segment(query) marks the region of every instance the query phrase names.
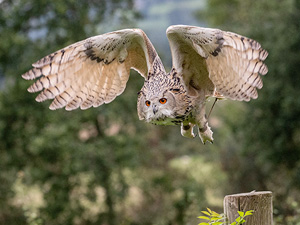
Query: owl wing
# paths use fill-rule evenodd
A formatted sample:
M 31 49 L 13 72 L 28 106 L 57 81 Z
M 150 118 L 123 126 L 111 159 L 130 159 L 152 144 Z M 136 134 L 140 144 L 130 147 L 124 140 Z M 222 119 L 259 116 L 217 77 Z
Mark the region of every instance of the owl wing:
M 228 98 L 235 100 L 243 100 L 248 101 L 252 98 L 257 98 L 257 87 L 259 90 L 263 86 L 260 74 L 265 75 L 268 71 L 267 66 L 263 63 L 268 54 L 266 50 L 262 49 L 260 44 L 254 40 L 236 34 L 215 29 L 178 25 L 167 28 L 167 34 L 169 41 L 172 54 L 173 66 L 177 71 L 181 72 L 184 80 L 187 86 L 191 86 L 195 88 L 204 90 L 206 95 L 212 96 L 217 92 Z
M 154 60 L 158 56 L 152 44 L 144 32 L 139 29 L 126 29 L 89 38 L 71 45 L 53 53 L 41 59 L 32 65 L 34 68 L 21 76 L 28 80 L 39 78 L 35 83 L 28 88 L 28 92 L 34 92 L 43 91 L 36 97 L 36 101 L 40 102 L 49 99 L 54 99 L 49 108 L 53 110 L 64 107 L 67 110 L 72 110 L 77 108 L 86 109 L 92 106 L 97 107 L 104 103 L 109 103 L 124 91 L 127 82 L 129 78 L 130 68 L 137 70 L 145 78 Z

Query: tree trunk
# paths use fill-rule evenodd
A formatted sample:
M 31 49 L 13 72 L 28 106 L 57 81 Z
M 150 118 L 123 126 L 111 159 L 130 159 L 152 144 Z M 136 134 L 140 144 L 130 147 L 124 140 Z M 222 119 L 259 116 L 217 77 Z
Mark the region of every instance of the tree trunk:
M 258 192 L 252 191 L 254 192 L 229 195 L 225 196 L 224 201 L 224 213 L 228 219 L 228 225 L 235 221 L 235 219 L 240 216 L 237 211 L 245 212 L 250 210 L 254 210 L 253 215 L 248 216 L 244 219 L 247 221 L 243 225 L 273 225 L 272 200 L 272 192 L 268 191 Z

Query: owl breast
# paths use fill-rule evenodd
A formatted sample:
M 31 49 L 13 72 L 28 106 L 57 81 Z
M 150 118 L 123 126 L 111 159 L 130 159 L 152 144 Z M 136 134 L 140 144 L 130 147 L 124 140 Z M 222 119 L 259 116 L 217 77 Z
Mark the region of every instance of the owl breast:
M 151 123 L 155 125 L 179 125 L 183 122 L 189 122 L 193 121 L 193 117 L 191 112 L 190 114 L 187 115 L 177 116 L 173 118 L 171 117 L 164 117 L 156 118 L 152 120 L 148 121 Z

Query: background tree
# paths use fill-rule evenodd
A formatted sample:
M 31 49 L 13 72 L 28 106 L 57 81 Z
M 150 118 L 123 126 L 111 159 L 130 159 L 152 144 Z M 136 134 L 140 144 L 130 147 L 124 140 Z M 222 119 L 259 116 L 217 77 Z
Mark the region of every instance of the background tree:
M 217 165 L 213 165 L 214 151 L 201 151 L 200 146 L 205 150 L 198 139 L 190 140 L 181 137 L 178 127 L 158 127 L 138 121 L 136 110 L 136 94 L 144 80 L 136 73 L 132 73 L 126 92 L 109 105 L 84 111 L 78 110 L 70 112 L 63 110 L 52 111 L 48 110 L 49 102 L 39 104 L 34 101 L 34 95 L 27 93 L 28 81 L 21 80 L 21 74 L 30 69 L 30 64 L 38 59 L 67 45 L 91 36 L 125 27 L 135 27 L 133 20 L 139 17 L 132 0 L 84 1 L 79 2 L 71 0 L 57 1 L 22 0 L 18 1 L 3 0 L 0 4 L 0 73 L 1 77 L 0 108 L 0 224 L 110 224 L 184 224 L 197 220 L 198 213 L 207 203 L 208 196 L 214 199 L 216 195 L 223 195 L 219 188 L 224 180 L 224 176 Z
M 213 0 L 208 2 L 207 16 L 212 25 L 240 33 L 258 40 L 269 51 L 269 56 L 266 62 L 269 68 L 269 72 L 264 80 L 264 87 L 259 93 L 259 99 L 244 105 L 246 114 L 242 120 L 233 122 L 238 126 L 234 130 L 239 139 L 239 149 L 233 148 L 227 149 L 226 154 L 231 153 L 238 165 L 239 176 L 236 176 L 236 168 L 228 166 L 226 170 L 235 177 L 234 187 L 237 192 L 253 189 L 262 189 L 273 190 L 275 197 L 275 210 L 279 224 L 295 224 L 299 219 L 300 185 L 299 187 L 300 167 L 300 102 L 298 98 L 300 91 L 300 78 L 299 74 L 300 64 L 300 0 L 271 1 L 263 0 L 255 1 L 241 0 Z M 243 181 L 247 179 L 247 186 Z
M 99 138 L 98 142 L 93 140 L 93 136 L 103 137 L 99 127 L 114 117 L 114 113 L 101 114 L 105 118 L 98 118 L 99 111 L 87 111 L 82 113 L 50 112 L 46 105 L 36 105 L 25 91 L 27 84 L 20 79 L 20 75 L 29 69 L 29 63 L 66 45 L 96 34 L 100 22 L 113 19 L 121 26 L 125 26 L 129 18 L 137 14 L 132 8 L 132 1 L 58 1 L 50 2 L 34 1 L 2 1 L 0 17 L 1 45 L 0 57 L 1 61 L 0 69 L 2 77 L 1 108 L 1 138 L 1 203 L 0 224 L 18 224 L 39 222 L 47 224 L 100 223 L 116 224 L 115 208 L 116 195 L 122 196 L 126 190 L 126 184 L 122 182 L 122 173 L 118 174 L 117 182 L 121 187 L 113 189 L 111 183 L 111 171 L 120 169 L 113 162 L 129 157 L 133 153 L 129 151 L 119 152 L 126 141 L 127 147 L 131 142 L 119 136 L 117 141 L 113 138 Z M 86 208 L 82 202 L 83 198 L 96 204 L 95 191 L 94 186 L 100 183 L 105 195 L 101 211 L 92 216 L 88 213 L 84 215 Z M 37 185 L 37 191 L 27 200 L 25 185 Z M 98 152 L 90 150 L 103 146 L 109 147 Z M 96 168 L 89 168 L 90 163 L 95 161 Z M 82 186 L 87 188 L 83 191 L 76 191 Z M 39 210 L 33 211 L 35 201 Z M 16 196 L 17 187 L 21 196 Z M 120 12 L 116 12 L 120 7 L 124 9 Z M 15 184 L 19 178 L 19 187 Z
M 143 2 L 130 0 L 84 1 L 80 2 L 71 0 L 53 1 L 21 0 L 17 1 L 3 0 L 0 4 L 0 194 L 0 224 L 178 224 L 197 224 L 199 212 L 207 206 L 221 212 L 223 195 L 255 190 L 271 190 L 274 194 L 276 219 L 279 224 L 295 224 L 299 219 L 299 181 L 300 177 L 299 146 L 299 103 L 297 99 L 299 88 L 299 8 L 299 0 L 268 1 L 212 0 L 207 2 L 207 13 L 197 13 L 202 16 L 198 23 L 188 17 L 196 10 L 205 7 L 204 3 L 197 0 L 171 2 L 167 0 Z M 143 83 L 143 78 L 133 71 L 125 92 L 110 104 L 94 109 L 67 112 L 63 110 L 51 111 L 47 108 L 51 102 L 35 103 L 33 94 L 25 92 L 30 82 L 22 80 L 20 75 L 29 70 L 32 62 L 67 45 L 91 36 L 126 27 L 144 27 L 164 62 L 169 61 L 167 43 L 164 32 L 170 22 L 181 24 L 185 23 L 200 26 L 206 22 L 208 27 L 213 26 L 243 34 L 259 41 L 270 52 L 267 62 L 269 71 L 258 99 L 247 103 L 228 101 L 218 102 L 210 118 L 216 140 L 213 145 L 202 146 L 197 137 L 193 140 L 182 138 L 178 127 L 164 127 L 147 124 L 138 120 L 136 109 L 136 95 Z M 140 22 L 140 14 L 135 8 L 136 4 L 147 19 Z M 161 32 L 165 39 L 158 37 Z M 183 14 L 182 18 L 174 15 Z M 154 40 L 159 39 L 159 46 Z

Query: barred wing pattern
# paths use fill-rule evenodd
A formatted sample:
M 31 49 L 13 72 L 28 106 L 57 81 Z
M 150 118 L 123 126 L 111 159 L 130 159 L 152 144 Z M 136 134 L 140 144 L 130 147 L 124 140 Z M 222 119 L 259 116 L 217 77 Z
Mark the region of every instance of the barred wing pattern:
M 54 99 L 49 108 L 52 110 L 65 107 L 66 110 L 72 110 L 77 108 L 86 109 L 92 106 L 97 107 L 104 103 L 109 103 L 124 91 L 130 72 L 130 67 L 136 70 L 145 78 L 154 60 L 158 56 L 150 41 L 142 30 L 138 29 L 126 29 L 92 37 L 69 46 L 45 57 L 33 64 L 34 68 L 21 76 L 28 80 L 39 78 L 35 83 L 28 88 L 28 92 L 34 92 L 43 91 L 35 98 L 39 102 L 49 99 Z
M 258 97 L 256 88 L 261 89 L 263 85 L 259 74 L 264 75 L 268 72 L 267 66 L 263 62 L 268 55 L 267 51 L 261 48 L 261 46 L 258 42 L 231 32 L 227 32 L 216 29 L 204 28 L 181 25 L 168 27 L 167 33 L 171 48 L 174 68 L 180 71 L 187 63 L 189 68 L 196 67 L 199 72 L 193 75 L 183 74 L 184 79 L 187 85 L 196 83 L 201 83 L 208 76 L 215 87 L 215 90 L 224 96 L 234 100 L 248 101 L 252 98 L 254 99 Z M 193 51 L 182 51 L 180 45 L 188 46 Z M 210 89 L 206 91 L 212 95 L 216 92 L 211 92 L 211 87 L 209 81 L 206 87 L 201 87 Z M 195 52 L 202 57 L 197 61 L 193 60 Z M 204 65 L 207 70 L 201 69 Z M 187 79 L 185 76 L 189 76 Z

